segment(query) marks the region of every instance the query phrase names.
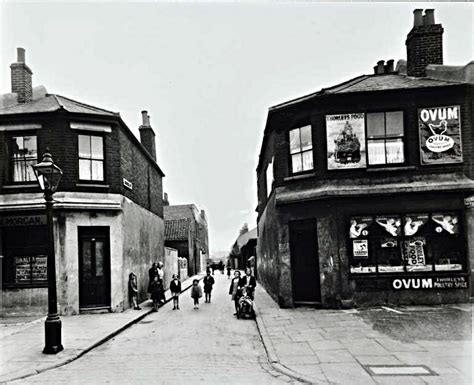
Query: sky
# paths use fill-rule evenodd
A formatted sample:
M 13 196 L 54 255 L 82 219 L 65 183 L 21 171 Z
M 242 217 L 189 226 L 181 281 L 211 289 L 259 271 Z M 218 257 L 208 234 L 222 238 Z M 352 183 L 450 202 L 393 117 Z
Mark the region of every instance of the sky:
M 166 175 L 163 186 L 172 204 L 195 203 L 199 209 L 205 209 L 208 217 L 211 255 L 213 250 L 230 250 L 241 226 L 247 221 L 250 229 L 256 226 L 256 169 L 267 112 L 270 106 L 310 93 L 362 74 L 370 74 L 378 60 L 406 59 L 405 39 L 413 23 L 413 9 L 434 8 L 436 21 L 444 26 L 444 64 L 461 65 L 474 59 L 473 42 L 474 8 L 470 3 L 314 3 L 282 3 L 260 2 L 224 3 L 90 2 L 81 3 L 20 3 L 4 2 L 0 4 L 0 93 L 10 92 L 10 64 L 16 60 L 16 47 L 26 48 L 26 62 L 33 71 L 33 86 L 44 85 L 48 91 L 120 113 L 129 128 L 138 136 L 142 110 L 148 110 L 156 136 L 158 163 Z

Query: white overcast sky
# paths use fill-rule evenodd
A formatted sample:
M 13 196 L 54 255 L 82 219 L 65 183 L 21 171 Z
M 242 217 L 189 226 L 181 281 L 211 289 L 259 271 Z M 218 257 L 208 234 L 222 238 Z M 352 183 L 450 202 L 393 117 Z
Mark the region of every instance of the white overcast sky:
M 15 3 L 3 2 L 0 6 L 1 41 L 0 60 L 0 93 L 10 92 L 10 63 L 16 60 L 16 46 L 25 47 L 27 63 L 33 71 L 33 85 L 45 85 L 49 93 L 59 94 L 120 113 L 131 130 L 137 135 L 141 110 L 148 109 L 157 137 L 158 163 L 165 172 L 164 191 L 169 193 L 171 204 L 195 203 L 199 209 L 205 209 L 209 218 L 211 250 L 229 250 L 244 222 L 256 226 L 256 166 L 268 107 L 364 73 L 369 74 L 378 60 L 406 58 L 405 40 L 413 22 L 412 11 L 416 8 L 435 8 L 435 19 L 444 25 L 444 64 L 463 65 L 473 59 L 473 5 L 466 3 L 179 3 Z

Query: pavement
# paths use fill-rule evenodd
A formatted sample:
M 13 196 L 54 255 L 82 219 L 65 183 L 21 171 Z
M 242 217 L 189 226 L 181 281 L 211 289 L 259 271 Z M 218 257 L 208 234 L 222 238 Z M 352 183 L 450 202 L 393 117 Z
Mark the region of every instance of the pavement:
M 368 309 L 330 310 L 302 308 L 290 309 L 280 309 L 260 285 L 256 287 L 257 323 L 272 366 L 277 370 L 303 382 L 318 384 L 467 384 L 472 385 L 472 360 L 473 356 L 472 333 L 472 304 L 463 304 L 440 306 L 381 307 Z
M 216 281 L 211 303 L 204 303 L 203 299 L 198 310 L 193 310 L 193 303 L 188 291 L 180 296 L 180 310 L 173 310 L 172 303 L 165 304 L 157 313 L 152 313 L 73 362 L 11 383 L 16 384 L 65 384 L 69 385 L 82 384 L 171 384 L 253 384 L 264 385 L 293 384 L 297 381 L 276 371 L 269 365 L 266 353 L 254 321 L 250 319 L 240 320 L 233 316 L 234 306 L 228 294 L 229 280 L 217 272 L 214 276 Z
M 120 313 L 88 314 L 62 317 L 62 334 L 65 350 L 55 355 L 46 355 L 41 352 L 44 346 L 44 317 L 39 319 L 31 316 L 23 317 L 2 318 L 0 328 L 1 345 L 0 350 L 0 383 L 23 378 L 40 373 L 53 368 L 64 365 L 75 360 L 142 319 L 152 312 L 151 300 L 141 303 L 141 310 L 129 309 Z M 200 275 L 189 278 L 182 283 L 183 292 L 190 287 L 194 278 L 200 279 L 204 277 Z M 170 294 L 167 290 L 166 298 L 170 299 Z

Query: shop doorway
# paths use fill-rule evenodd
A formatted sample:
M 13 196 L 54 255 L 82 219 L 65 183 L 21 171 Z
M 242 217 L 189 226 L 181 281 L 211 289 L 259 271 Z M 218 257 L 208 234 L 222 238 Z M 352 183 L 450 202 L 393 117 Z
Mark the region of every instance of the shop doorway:
M 109 240 L 109 227 L 78 227 L 79 247 L 79 309 L 103 308 L 110 307 L 110 263 Z
M 295 305 L 316 305 L 321 304 L 319 264 L 317 242 L 317 232 L 316 219 L 308 220 L 294 221 L 290 222 L 290 247 L 293 290 L 293 300 Z

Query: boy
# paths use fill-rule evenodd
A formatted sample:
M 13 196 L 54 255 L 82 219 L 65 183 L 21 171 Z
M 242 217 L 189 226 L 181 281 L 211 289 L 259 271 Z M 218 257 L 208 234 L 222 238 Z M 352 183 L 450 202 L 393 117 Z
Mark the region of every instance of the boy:
M 210 303 L 211 301 L 211 294 L 213 286 L 213 285 L 215 282 L 214 278 L 211 276 L 211 272 L 209 270 L 203 280 L 204 286 L 205 299 L 205 303 Z
M 181 283 L 178 278 L 177 274 L 173 274 L 172 278 L 173 278 L 170 284 L 170 289 L 173 300 L 173 306 L 174 304 L 173 310 L 179 310 L 179 296 L 181 292 Z

